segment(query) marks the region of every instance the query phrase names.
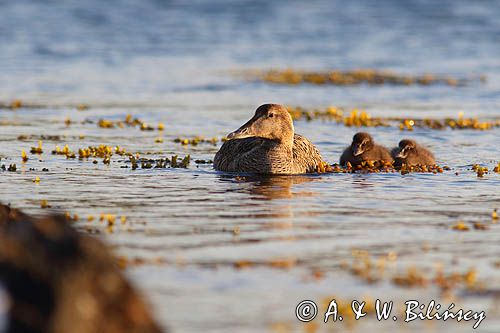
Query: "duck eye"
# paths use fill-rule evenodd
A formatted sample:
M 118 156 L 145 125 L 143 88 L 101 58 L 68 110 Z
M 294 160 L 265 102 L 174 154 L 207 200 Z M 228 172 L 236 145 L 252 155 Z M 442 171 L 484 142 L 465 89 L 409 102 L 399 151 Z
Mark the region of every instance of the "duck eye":
M 271 118 L 275 115 L 271 113 L 267 116 L 270 118 Z

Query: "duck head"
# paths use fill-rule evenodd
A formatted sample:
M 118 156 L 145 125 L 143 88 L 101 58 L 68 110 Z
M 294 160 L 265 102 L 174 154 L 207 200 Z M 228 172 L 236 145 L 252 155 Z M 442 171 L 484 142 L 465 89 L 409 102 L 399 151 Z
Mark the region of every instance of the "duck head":
M 351 149 L 353 156 L 358 156 L 369 150 L 373 148 L 374 144 L 373 138 L 367 133 L 363 132 L 359 132 L 354 135 L 353 140 L 351 145 Z
M 288 111 L 284 106 L 276 104 L 264 104 L 257 108 L 253 117 L 238 129 L 227 136 L 228 139 L 238 139 L 250 137 L 257 137 L 286 143 L 293 143 L 294 128 L 292 118 Z
M 397 155 L 394 157 L 404 159 L 416 149 L 417 145 L 418 144 L 414 141 L 409 139 L 404 139 L 399 142 L 399 151 Z

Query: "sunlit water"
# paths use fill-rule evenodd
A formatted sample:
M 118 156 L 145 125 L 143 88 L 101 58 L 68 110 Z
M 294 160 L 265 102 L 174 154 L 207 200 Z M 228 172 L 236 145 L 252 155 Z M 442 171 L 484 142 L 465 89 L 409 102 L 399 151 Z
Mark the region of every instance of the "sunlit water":
M 146 264 L 130 267 L 127 272 L 148 299 L 158 320 L 174 332 L 256 332 L 305 331 L 294 315 L 296 305 L 305 298 L 320 302 L 333 297 L 345 300 L 377 298 L 396 301 L 400 312 L 406 299 L 437 300 L 446 305 L 455 300 L 463 309 L 485 310 L 487 318 L 477 331 L 496 332 L 500 329 L 499 296 L 500 224 L 492 224 L 491 212 L 500 206 L 500 174 L 490 173 L 479 179 L 470 168 L 476 162 L 492 168 L 499 160 L 500 128 L 487 131 L 418 129 L 402 133 L 397 127 L 368 129 L 379 143 L 392 147 L 404 136 L 414 138 L 433 150 L 440 165 L 451 166 L 442 174 L 336 174 L 263 178 L 253 177 L 239 178 L 214 171 L 211 165 L 192 165 L 187 169 L 129 169 L 124 157 L 113 156 L 110 166 L 49 154 L 56 145 L 68 145 L 73 151 L 95 144 L 117 145 L 152 158 L 191 155 L 192 159 L 212 159 L 218 147 L 213 145 L 183 146 L 173 140 L 178 137 L 222 137 L 246 121 L 260 103 L 269 102 L 316 107 L 326 106 L 363 107 L 373 115 L 442 118 L 464 111 L 466 116 L 500 117 L 500 27 L 498 2 L 432 1 L 409 2 L 391 1 L 336 2 L 252 2 L 235 4 L 199 1 L 188 5 L 161 1 L 133 2 L 75 2 L 59 6 L 19 1 L 10 3 L 0 2 L 0 101 L 6 103 L 16 98 L 39 107 L 0 111 L 0 164 L 17 163 L 18 172 L 0 171 L 0 201 L 33 213 L 43 213 L 39 200 L 47 200 L 54 210 L 79 214 L 78 228 L 95 227 L 119 255 L 146 260 Z M 277 86 L 245 81 L 230 74 L 233 70 L 289 67 L 316 69 L 371 67 L 415 74 L 431 72 L 461 76 L 486 74 L 489 81 L 462 87 Z M 453 299 L 442 298 L 434 285 L 422 288 L 402 288 L 390 283 L 392 274 L 414 266 L 430 275 L 441 264 L 446 272 L 464 272 L 474 267 L 487 292 L 479 296 L 458 288 Z M 335 163 L 357 129 L 344 127 L 332 121 L 296 121 L 295 131 L 312 139 L 329 162 Z M 350 274 L 344 263 L 353 261 L 352 249 L 367 250 L 374 258 L 396 252 L 398 259 L 387 268 L 387 277 L 372 285 Z M 402 316 L 397 322 L 365 319 L 352 326 L 352 330 L 471 331 L 472 323 L 432 322 L 404 324 Z M 165 124 L 164 133 L 129 128 L 101 129 L 95 123 L 98 119 L 123 120 L 128 113 L 152 125 Z M 38 139 L 18 140 L 19 135 L 60 135 L 61 141 L 44 140 L 44 154 L 21 163 L 21 151 L 37 145 Z M 125 226 L 118 221 L 113 233 L 107 233 L 104 224 L 98 221 L 101 213 L 128 217 Z M 459 232 L 450 228 L 459 221 L 485 223 L 490 229 Z M 350 327 L 345 323 L 321 323 L 321 311 L 316 321 L 318 331 Z M 268 263 L 283 260 L 294 263 L 284 270 Z M 257 265 L 239 270 L 234 266 L 248 260 Z M 86 102 L 92 108 L 78 112 L 73 105 Z M 314 271 L 322 271 L 321 279 L 312 278 Z M 73 123 L 67 127 L 63 121 L 69 117 Z M 87 223 L 88 214 L 97 218 Z M 165 142 L 154 142 L 159 135 Z

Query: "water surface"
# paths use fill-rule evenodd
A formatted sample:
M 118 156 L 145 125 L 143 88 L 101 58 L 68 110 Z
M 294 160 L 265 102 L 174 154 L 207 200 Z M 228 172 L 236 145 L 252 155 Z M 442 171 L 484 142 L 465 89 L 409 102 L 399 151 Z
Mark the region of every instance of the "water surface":
M 0 2 L 0 101 L 6 103 L 18 98 L 31 107 L 0 111 L 0 164 L 17 163 L 18 172 L 0 171 L 0 200 L 33 213 L 43 213 L 39 200 L 47 200 L 54 210 L 78 215 L 77 228 L 100 230 L 100 236 L 114 247 L 117 255 L 141 259 L 143 264 L 130 266 L 126 271 L 148 298 L 159 321 L 174 332 L 273 332 L 317 329 L 297 322 L 294 315 L 295 307 L 302 299 L 321 301 L 333 297 L 345 300 L 371 298 L 392 299 L 401 305 L 407 299 L 455 301 L 466 309 L 486 310 L 487 318 L 477 331 L 497 333 L 500 327 L 499 224 L 492 224 L 491 212 L 500 206 L 500 174 L 490 173 L 479 179 L 470 168 L 476 162 L 492 168 L 499 160 L 499 128 L 487 131 L 418 129 L 405 133 L 394 127 L 368 128 L 379 143 L 392 147 L 404 136 L 414 138 L 434 151 L 439 164 L 452 168 L 442 174 L 335 174 L 266 178 L 233 176 L 215 172 L 210 164 L 192 164 L 186 169 L 130 169 L 125 157 L 113 156 L 110 165 L 49 154 L 56 145 L 74 150 L 103 143 L 153 158 L 191 155 L 193 159 L 213 159 L 218 145 L 183 146 L 173 140 L 178 137 L 222 137 L 249 119 L 258 105 L 267 102 L 314 107 L 333 105 L 364 108 L 372 115 L 445 118 L 463 111 L 467 117 L 500 118 L 500 39 L 499 2 L 421 1 L 345 1 L 212 2 L 132 1 L 43 3 L 26 1 Z M 428 72 L 460 76 L 487 75 L 488 81 L 463 87 L 435 86 L 280 86 L 246 81 L 230 74 L 235 70 L 278 68 L 322 69 L 378 68 L 413 74 Z M 414 266 L 431 278 L 441 265 L 445 271 L 463 273 L 473 268 L 488 292 L 481 295 L 467 292 L 462 285 L 452 292 L 452 299 L 442 295 L 434 284 L 419 288 L 396 287 L 390 277 Z M 332 121 L 296 121 L 296 131 L 312 140 L 330 163 L 336 162 L 357 129 L 344 127 Z M 318 332 L 349 327 L 355 331 L 471 331 L 472 323 L 434 322 L 416 323 L 360 321 L 351 327 L 340 323 L 325 325 L 317 316 Z M 356 259 L 352 250 L 366 250 L 374 260 L 396 254 L 397 259 L 388 265 L 381 282 L 370 284 L 344 268 Z M 95 123 L 100 119 L 123 120 L 128 113 L 152 125 L 165 124 L 164 133 L 128 128 L 102 129 Z M 21 163 L 21 150 L 29 151 L 41 135 L 60 135 L 60 140 L 43 140 L 44 154 Z M 109 234 L 98 218 L 102 213 L 128 217 Z M 454 231 L 451 227 L 460 221 L 485 223 L 489 230 Z M 83 102 L 91 107 L 79 112 L 74 106 Z M 20 141 L 19 135 L 35 135 Z M 87 223 L 88 214 L 97 218 Z M 154 142 L 161 135 L 163 143 Z

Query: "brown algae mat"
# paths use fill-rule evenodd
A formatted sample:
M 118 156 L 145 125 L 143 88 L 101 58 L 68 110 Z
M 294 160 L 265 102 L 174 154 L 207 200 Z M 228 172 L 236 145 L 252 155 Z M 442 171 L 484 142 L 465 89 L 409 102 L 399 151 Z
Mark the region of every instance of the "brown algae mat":
M 401 131 L 406 130 L 410 131 L 416 128 L 426 128 L 440 130 L 448 128 L 456 129 L 488 130 L 500 127 L 500 119 L 480 120 L 477 118 L 465 117 L 463 112 L 458 112 L 457 118 L 422 118 L 422 119 L 402 117 L 373 117 L 368 112 L 356 108 L 349 110 L 339 107 L 331 106 L 324 108 L 311 109 L 298 106 L 287 106 L 288 109 L 294 120 L 305 120 L 309 121 L 316 120 L 321 120 L 334 121 L 338 124 L 348 127 L 398 127 Z
M 278 70 L 280 69 L 273 69 L 271 70 L 259 70 L 246 72 L 244 76 L 251 80 L 255 80 L 273 84 L 290 85 L 308 84 L 321 85 L 336 85 L 341 86 L 365 84 L 372 85 L 402 85 L 406 86 L 413 85 L 423 85 L 421 86 L 436 85 L 461 86 L 475 81 L 486 82 L 486 77 L 481 75 L 476 77 L 468 78 L 460 78 L 449 75 L 443 75 L 427 73 L 418 75 L 404 74 L 400 74 L 385 70 L 369 69 L 340 70 L 320 71 L 309 71 L 290 69 Z

